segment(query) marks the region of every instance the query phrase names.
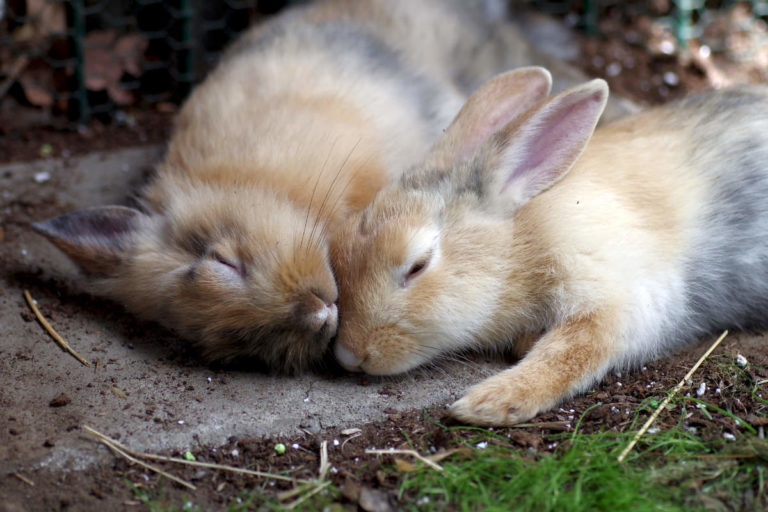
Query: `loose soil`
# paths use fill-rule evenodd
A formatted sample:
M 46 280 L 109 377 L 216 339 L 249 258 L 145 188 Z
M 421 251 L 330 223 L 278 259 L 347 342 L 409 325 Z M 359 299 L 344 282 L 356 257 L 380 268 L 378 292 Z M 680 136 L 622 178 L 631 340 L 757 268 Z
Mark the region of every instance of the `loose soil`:
M 397 497 L 398 472 L 393 465 L 394 457 L 365 454 L 366 449 L 412 448 L 426 455 L 459 448 L 451 457 L 463 457 L 480 448 L 466 442 L 475 432 L 454 422 L 442 407 L 391 414 L 385 421 L 359 425 L 359 432 L 329 427 L 318 433 L 271 439 L 231 439 L 222 447 L 192 446 L 188 448 L 197 461 L 211 462 L 307 479 L 317 478 L 322 442 L 327 442 L 330 466 L 328 476 L 343 492 L 335 498 L 341 510 L 356 510 L 360 492 L 364 489 L 380 492 L 394 506 L 406 505 L 412 501 L 409 495 Z M 7 475 L 0 483 L 5 495 L 0 510 L 92 510 L 98 507 L 107 510 L 128 510 L 141 503 L 140 496 L 144 491 L 160 503 L 180 508 L 190 499 L 202 509 L 220 509 L 243 498 L 244 492 L 262 488 L 265 501 L 294 486 L 290 483 L 174 464 L 153 462 L 159 467 L 196 485 L 197 491 L 190 491 L 120 457 L 115 457 L 113 464 L 80 472 L 47 472 L 42 470 L 21 475 L 35 483 L 34 487 L 17 476 Z M 525 448 L 532 458 L 541 453 L 562 449 L 565 433 L 572 433 L 577 426 L 580 432 L 625 432 L 631 424 L 639 407 L 651 399 L 661 402 L 708 346 L 702 343 L 675 356 L 651 363 L 631 373 L 610 375 L 594 389 L 563 404 L 556 410 L 539 415 L 527 427 L 496 428 L 497 438 L 491 441 L 512 448 Z M 697 372 L 682 394 L 697 396 L 720 409 L 731 411 L 760 430 L 768 423 L 766 403 L 750 391 L 756 384 L 768 378 L 768 355 L 761 344 L 745 334 L 729 337 Z M 689 406 L 685 427 L 694 429 L 704 441 L 723 440 L 724 434 L 740 435 L 745 429 L 731 418 Z M 654 425 L 661 429 L 677 428 L 679 419 L 679 406 L 662 414 Z M 728 370 L 739 353 L 748 362 L 741 373 Z M 281 455 L 274 450 L 277 443 L 283 443 L 287 450 Z M 702 382 L 707 390 L 697 395 Z M 645 444 L 641 441 L 636 450 L 644 450 Z M 168 455 L 183 457 L 183 452 Z M 648 412 L 639 414 L 644 420 Z

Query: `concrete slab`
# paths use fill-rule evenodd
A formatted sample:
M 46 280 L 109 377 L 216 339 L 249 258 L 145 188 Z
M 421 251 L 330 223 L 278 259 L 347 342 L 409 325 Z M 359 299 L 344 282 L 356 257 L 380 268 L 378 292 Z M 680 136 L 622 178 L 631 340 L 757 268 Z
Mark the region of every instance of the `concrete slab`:
M 83 281 L 76 268 L 51 245 L 28 229 L 28 224 L 79 207 L 112 203 L 124 204 L 161 155 L 159 146 L 91 155 L 71 160 L 47 160 L 0 167 L 0 328 L 0 462 L 0 473 L 45 468 L 81 469 L 108 455 L 80 431 L 79 426 L 89 425 L 143 451 L 182 450 L 200 443 L 217 446 L 228 438 L 293 433 L 302 429 L 313 431 L 330 426 L 349 427 L 384 417 L 387 411 L 449 403 L 463 392 L 467 385 L 499 370 L 501 363 L 458 363 L 396 379 L 377 380 L 358 376 L 336 376 L 309 374 L 295 378 L 234 371 L 215 371 L 182 354 L 183 341 L 156 325 L 140 322 L 114 304 L 81 293 Z M 21 291 L 27 287 L 60 334 L 87 360 L 99 363 L 89 369 L 61 350 L 31 317 Z M 62 392 L 72 401 L 56 408 L 50 402 Z

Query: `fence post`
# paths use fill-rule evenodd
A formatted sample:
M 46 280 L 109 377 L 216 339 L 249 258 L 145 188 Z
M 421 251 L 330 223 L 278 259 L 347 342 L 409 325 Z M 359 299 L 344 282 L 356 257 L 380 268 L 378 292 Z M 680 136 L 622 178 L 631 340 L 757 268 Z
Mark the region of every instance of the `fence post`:
M 75 96 L 78 106 L 78 117 L 77 122 L 82 125 L 88 124 L 90 117 L 90 108 L 85 81 L 85 63 L 83 46 L 85 37 L 85 28 L 83 0 L 71 0 L 72 12 L 73 42 L 75 57 L 75 76 L 77 89 Z

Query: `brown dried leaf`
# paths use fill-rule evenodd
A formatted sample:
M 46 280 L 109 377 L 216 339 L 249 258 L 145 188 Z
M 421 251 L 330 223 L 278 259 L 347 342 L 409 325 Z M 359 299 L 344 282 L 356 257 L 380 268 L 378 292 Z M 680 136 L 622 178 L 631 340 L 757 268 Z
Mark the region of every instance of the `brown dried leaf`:
M 53 97 L 50 91 L 26 80 L 22 77 L 20 81 L 23 87 L 25 95 L 28 101 L 36 106 L 45 107 L 50 107 L 53 103 Z
M 399 458 L 395 458 L 394 460 L 397 470 L 401 472 L 411 472 L 416 471 L 420 469 L 410 462 Z
M 94 91 L 106 90 L 110 97 L 118 104 L 128 104 L 134 101 L 133 94 L 122 87 L 120 81 L 124 72 L 138 76 L 141 72 L 141 60 L 148 43 L 142 34 L 128 34 L 118 38 L 116 30 L 91 31 L 85 38 L 84 51 L 86 83 L 87 88 Z
M 12 37 L 17 42 L 33 41 L 45 38 L 53 34 L 60 34 L 66 32 L 66 14 L 63 2 L 52 2 L 48 0 L 26 0 L 27 14 L 28 21 L 14 32 Z

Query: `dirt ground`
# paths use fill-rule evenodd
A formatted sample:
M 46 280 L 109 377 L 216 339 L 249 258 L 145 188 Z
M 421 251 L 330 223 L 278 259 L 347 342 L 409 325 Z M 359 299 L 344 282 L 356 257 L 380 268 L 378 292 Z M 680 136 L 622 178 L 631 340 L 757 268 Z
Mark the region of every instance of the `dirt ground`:
M 135 321 L 118 306 L 79 293 L 71 287 L 72 271 L 52 249 L 29 234 L 27 224 L 94 201 L 119 201 L 148 173 L 149 162 L 132 162 L 115 183 L 87 184 L 82 176 L 68 174 L 67 163 L 74 155 L 165 141 L 170 128 L 173 109 L 165 106 L 158 110 L 130 112 L 127 123 L 94 123 L 78 133 L 6 122 L 0 129 L 0 163 L 46 158 L 39 171 L 21 187 L 6 166 L 0 193 L 0 239 L 2 328 L 26 340 L 26 347 L 0 341 L 0 466 L 0 512 L 43 510 L 141 510 L 143 489 L 180 509 L 191 492 L 112 453 L 81 428 L 86 422 L 134 448 L 181 457 L 188 450 L 196 459 L 305 478 L 317 476 L 322 442 L 328 441 L 331 480 L 343 488 L 338 507 L 351 510 L 363 507 L 361 494 L 374 495 L 394 507 L 408 503 L 409 496 L 395 498 L 396 481 L 387 470 L 393 458 L 366 454 L 365 449 L 412 446 L 424 454 L 459 448 L 465 435 L 445 414 L 444 405 L 470 383 L 501 368 L 503 362 L 478 360 L 398 379 L 373 379 L 329 373 L 289 379 L 202 367 L 178 339 L 158 327 Z M 613 90 L 644 104 L 658 104 L 729 79 L 743 82 L 765 80 L 764 72 L 742 64 L 735 72 L 724 52 L 708 54 L 700 48 L 740 43 L 743 51 L 744 41 L 728 41 L 721 30 L 694 44 L 686 54 L 663 51 L 669 36 L 642 17 L 628 18 L 616 15 L 603 20 L 603 38 L 582 40 L 578 65 L 590 74 L 607 78 Z M 623 375 L 611 375 L 595 388 L 536 418 L 529 427 L 497 429 L 510 445 L 538 452 L 557 450 L 563 432 L 572 432 L 582 414 L 581 431 L 626 430 L 642 400 L 661 397 L 679 381 L 712 339 Z M 734 412 L 761 430 L 767 422 L 760 384 L 755 395 L 744 390 L 768 379 L 768 354 L 765 335 L 733 333 L 697 373 L 687 392 L 694 393 L 705 383 L 704 398 L 715 406 Z M 159 462 L 159 466 L 195 484 L 194 501 L 202 508 L 222 508 L 242 498 L 242 491 L 262 487 L 268 497 L 291 486 L 284 482 Z M 39 301 L 43 313 L 78 346 L 91 348 L 89 360 L 98 362 L 98 369 L 86 373 L 45 336 L 19 293 L 27 287 Z M 713 440 L 745 429 L 730 418 L 710 419 L 701 409 L 692 409 L 686 425 Z M 366 403 L 367 409 L 332 411 L 329 404 L 349 401 L 336 395 L 307 402 L 313 388 L 320 394 L 336 387 Z M 741 373 L 722 372 L 722 362 L 736 360 L 740 354 L 747 362 Z M 222 428 L 195 433 L 206 415 Z M 659 428 L 677 420 L 662 413 Z M 269 393 L 277 394 L 276 402 L 258 401 Z M 735 14 L 721 24 L 744 21 Z M 285 454 L 275 452 L 277 442 L 286 445 Z M 127 425 L 145 424 L 141 434 Z M 266 387 L 253 391 L 255 379 Z M 755 32 L 763 38 L 765 26 Z
M 424 455 L 458 449 L 452 457 L 464 457 L 468 449 L 462 442 L 471 431 L 444 428 L 458 425 L 447 417 L 443 406 L 400 412 L 389 410 L 385 419 L 344 428 L 335 427 L 291 436 L 231 438 L 219 446 L 191 445 L 190 450 L 197 460 L 289 475 L 296 478 L 315 478 L 319 472 L 321 444 L 327 442 L 330 466 L 329 478 L 343 490 L 338 500 L 339 509 L 356 510 L 363 493 L 374 493 L 395 508 L 410 503 L 409 496 L 396 497 L 396 479 L 389 469 L 394 457 L 365 454 L 366 449 L 414 448 Z M 243 491 L 262 488 L 266 497 L 291 488 L 290 483 L 160 462 L 160 467 L 196 485 L 197 489 L 192 492 L 122 458 L 116 457 L 81 471 L 51 471 L 42 468 L 0 476 L 0 486 L 4 495 L 0 511 L 56 510 L 131 510 L 141 506 L 140 494 L 144 488 L 163 503 L 181 508 L 190 496 L 201 509 L 219 509 L 236 502 Z M 651 363 L 638 370 L 622 375 L 612 374 L 592 390 L 563 404 L 556 410 L 540 415 L 528 427 L 495 429 L 508 446 L 528 449 L 532 454 L 555 450 L 563 440 L 562 434 L 573 432 L 577 419 L 583 416 L 580 431 L 625 431 L 642 401 L 650 397 L 661 400 L 687 371 L 712 340 L 708 340 L 675 356 Z M 718 407 L 736 413 L 761 430 L 766 423 L 764 403 L 744 392 L 746 383 L 764 381 L 768 376 L 768 356 L 765 350 L 765 338 L 740 334 L 729 337 L 694 377 L 689 394 L 706 385 L 701 398 Z M 729 418 L 710 419 L 704 411 L 692 408 L 685 427 L 696 429 L 705 440 L 722 439 L 725 434 L 739 435 L 745 428 Z M 731 361 L 740 355 L 748 360 L 743 375 L 722 373 L 718 368 L 723 362 Z M 655 425 L 660 428 L 673 428 L 679 419 L 672 413 L 662 415 Z M 4 436 L 16 435 L 14 423 L 4 410 Z M 276 443 L 284 443 L 287 451 L 281 455 L 275 451 Z M 93 437 L 79 430 L 78 435 L 96 445 Z M 181 457 L 182 451 L 171 451 L 170 455 Z

